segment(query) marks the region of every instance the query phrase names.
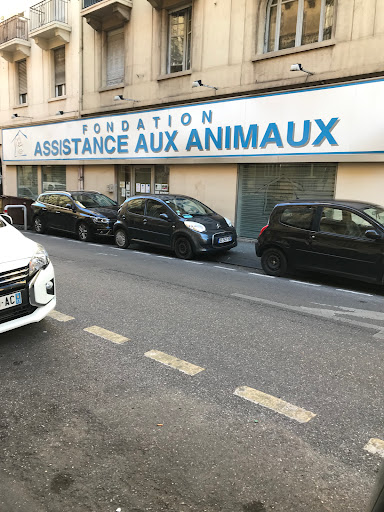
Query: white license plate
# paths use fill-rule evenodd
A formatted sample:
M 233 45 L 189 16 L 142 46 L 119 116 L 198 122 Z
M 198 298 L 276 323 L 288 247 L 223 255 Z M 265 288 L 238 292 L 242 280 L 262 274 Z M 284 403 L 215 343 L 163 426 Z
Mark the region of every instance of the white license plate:
M 0 310 L 6 309 L 12 307 L 22 304 L 22 299 L 21 292 L 17 292 L 15 293 L 0 297 Z
M 232 241 L 232 237 L 230 236 L 226 236 L 228 237 L 222 237 L 218 239 L 218 243 L 220 244 L 221 243 L 231 242 Z

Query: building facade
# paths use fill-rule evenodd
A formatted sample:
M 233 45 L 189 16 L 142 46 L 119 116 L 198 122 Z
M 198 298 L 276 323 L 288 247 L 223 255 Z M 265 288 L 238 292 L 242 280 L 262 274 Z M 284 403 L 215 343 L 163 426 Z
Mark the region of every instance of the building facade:
M 276 202 L 287 199 L 332 197 L 363 200 L 384 204 L 381 192 L 384 181 L 384 142 L 380 101 L 384 87 L 383 65 L 380 49 L 384 41 L 384 3 L 378 0 L 195 0 L 48 0 L 29 6 L 27 18 L 16 16 L 0 24 L 0 125 L 2 129 L 2 165 L 5 195 L 35 196 L 44 190 L 97 190 L 119 201 L 138 193 L 178 193 L 194 196 L 235 222 L 240 236 L 254 239 Z

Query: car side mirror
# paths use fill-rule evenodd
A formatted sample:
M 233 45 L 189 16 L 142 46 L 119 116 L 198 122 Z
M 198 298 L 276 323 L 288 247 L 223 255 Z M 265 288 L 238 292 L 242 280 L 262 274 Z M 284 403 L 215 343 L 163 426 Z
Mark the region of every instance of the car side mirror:
M 376 231 L 377 230 L 370 229 L 365 232 L 365 237 L 374 240 L 378 240 L 382 238 L 381 234 Z
M 65 206 L 65 208 L 70 209 L 74 211 L 75 211 L 75 206 L 73 204 L 69 203 L 68 202 Z
M 171 221 L 171 220 L 167 214 L 166 213 L 162 213 L 158 216 L 162 219 L 169 221 Z

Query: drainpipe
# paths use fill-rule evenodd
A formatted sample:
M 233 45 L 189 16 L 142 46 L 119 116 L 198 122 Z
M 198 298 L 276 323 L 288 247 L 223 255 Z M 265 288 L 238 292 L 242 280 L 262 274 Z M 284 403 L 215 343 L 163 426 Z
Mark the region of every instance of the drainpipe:
M 83 92 L 84 88 L 83 83 L 83 22 L 83 18 L 80 14 L 79 19 L 80 19 L 79 34 L 79 92 L 78 113 L 78 117 L 81 118 L 81 114 L 83 107 Z M 82 191 L 84 188 L 84 165 L 80 165 L 78 169 L 78 189 Z M 80 11 L 82 8 L 82 4 L 83 0 L 79 0 L 80 6 Z

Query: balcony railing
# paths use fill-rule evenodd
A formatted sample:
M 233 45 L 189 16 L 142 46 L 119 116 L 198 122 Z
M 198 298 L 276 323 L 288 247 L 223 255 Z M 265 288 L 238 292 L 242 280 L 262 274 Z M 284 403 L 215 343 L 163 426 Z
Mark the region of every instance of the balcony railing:
M 44 0 L 30 7 L 30 30 L 31 32 L 38 29 L 43 26 L 53 22 L 61 22 L 67 24 L 68 22 L 68 0 Z
M 0 24 L 0 45 L 14 39 L 19 39 L 28 40 L 28 24 L 26 19 L 18 16 L 14 16 L 6 20 Z
M 98 3 L 103 0 L 83 0 L 83 9 L 87 8 Z

